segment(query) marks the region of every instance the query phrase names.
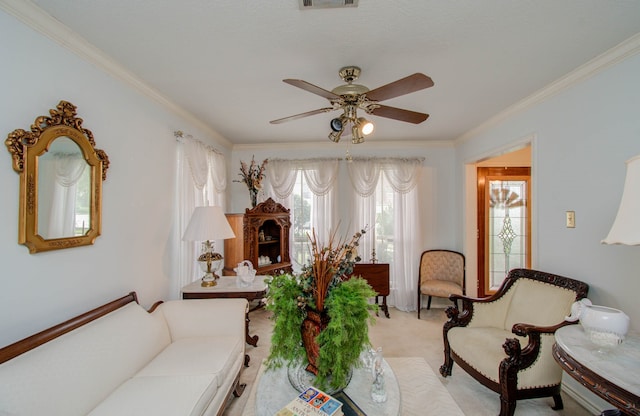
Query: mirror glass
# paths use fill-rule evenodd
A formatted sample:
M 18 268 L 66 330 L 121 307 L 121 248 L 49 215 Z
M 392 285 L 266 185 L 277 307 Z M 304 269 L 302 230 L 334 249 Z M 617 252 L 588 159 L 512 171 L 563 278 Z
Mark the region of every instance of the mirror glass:
M 72 140 L 64 135 L 54 140 L 48 150 L 42 155 L 38 157 L 38 234 L 46 239 L 80 236 L 86 235 L 91 223 L 90 206 L 90 192 L 91 188 L 90 173 L 91 168 L 86 161 L 79 146 Z
M 5 144 L 12 157 L 14 170 L 20 174 L 18 242 L 27 246 L 31 253 L 68 248 L 92 244 L 101 233 L 102 182 L 106 177 L 109 160 L 105 152 L 96 148 L 92 132 L 82 126 L 83 120 L 77 117 L 76 106 L 61 100 L 56 109 L 49 110 L 50 116 L 39 116 L 28 130 L 18 129 L 9 134 Z

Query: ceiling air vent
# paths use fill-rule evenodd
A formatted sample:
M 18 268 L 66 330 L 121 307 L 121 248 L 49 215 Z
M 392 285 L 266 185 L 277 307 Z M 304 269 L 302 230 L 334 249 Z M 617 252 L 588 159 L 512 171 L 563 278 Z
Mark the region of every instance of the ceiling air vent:
M 301 10 L 313 9 L 332 8 L 357 7 L 359 0 L 299 0 L 299 6 Z

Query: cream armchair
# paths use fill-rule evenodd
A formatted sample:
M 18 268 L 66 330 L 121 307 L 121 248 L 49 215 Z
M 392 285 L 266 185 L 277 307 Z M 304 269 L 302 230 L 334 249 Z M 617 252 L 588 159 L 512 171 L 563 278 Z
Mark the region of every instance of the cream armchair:
M 420 262 L 418 288 L 418 320 L 420 316 L 423 295 L 428 296 L 427 309 L 430 309 L 432 296 L 447 298 L 452 294 L 465 295 L 465 258 L 463 254 L 455 251 L 447 250 L 427 250 L 422 253 Z
M 569 315 L 572 303 L 587 296 L 588 285 L 579 281 L 539 271 L 524 269 L 515 269 L 510 271 L 497 293 L 487 298 L 477 299 L 459 295 L 450 295 L 452 301 L 462 301 L 462 312 L 456 307 L 449 307 L 446 312 L 449 319 L 444 325 L 443 331 L 444 345 L 444 363 L 439 370 L 443 377 L 451 376 L 454 362 L 481 383 L 500 395 L 500 416 L 514 415 L 517 400 L 551 396 L 554 400 L 554 409 L 558 410 L 564 408 L 560 392 L 562 371 L 553 358 L 552 347 L 555 341 L 554 332 L 568 323 L 563 318 Z

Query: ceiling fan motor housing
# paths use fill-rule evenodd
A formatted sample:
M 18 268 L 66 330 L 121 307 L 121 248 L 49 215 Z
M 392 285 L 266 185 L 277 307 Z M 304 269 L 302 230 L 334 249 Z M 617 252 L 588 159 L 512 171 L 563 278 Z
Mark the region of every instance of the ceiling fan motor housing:
M 360 67 L 354 66 L 348 66 L 340 69 L 339 74 L 340 78 L 344 81 L 348 83 L 350 83 L 359 78 L 361 71 Z

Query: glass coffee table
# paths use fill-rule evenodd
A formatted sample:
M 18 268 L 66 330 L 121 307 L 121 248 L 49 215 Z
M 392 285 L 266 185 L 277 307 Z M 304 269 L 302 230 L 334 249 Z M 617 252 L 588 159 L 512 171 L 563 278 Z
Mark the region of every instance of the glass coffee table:
M 385 416 L 399 416 L 401 411 L 401 401 L 399 384 L 393 371 L 385 359 L 383 363 L 387 400 L 383 403 L 375 403 L 371 398 L 372 375 L 369 369 L 363 368 L 354 369 L 351 381 L 344 391 L 362 410 L 366 415 Z M 272 416 L 300 394 L 290 383 L 286 366 L 275 370 L 263 369 L 257 386 L 255 402 L 255 416 Z

